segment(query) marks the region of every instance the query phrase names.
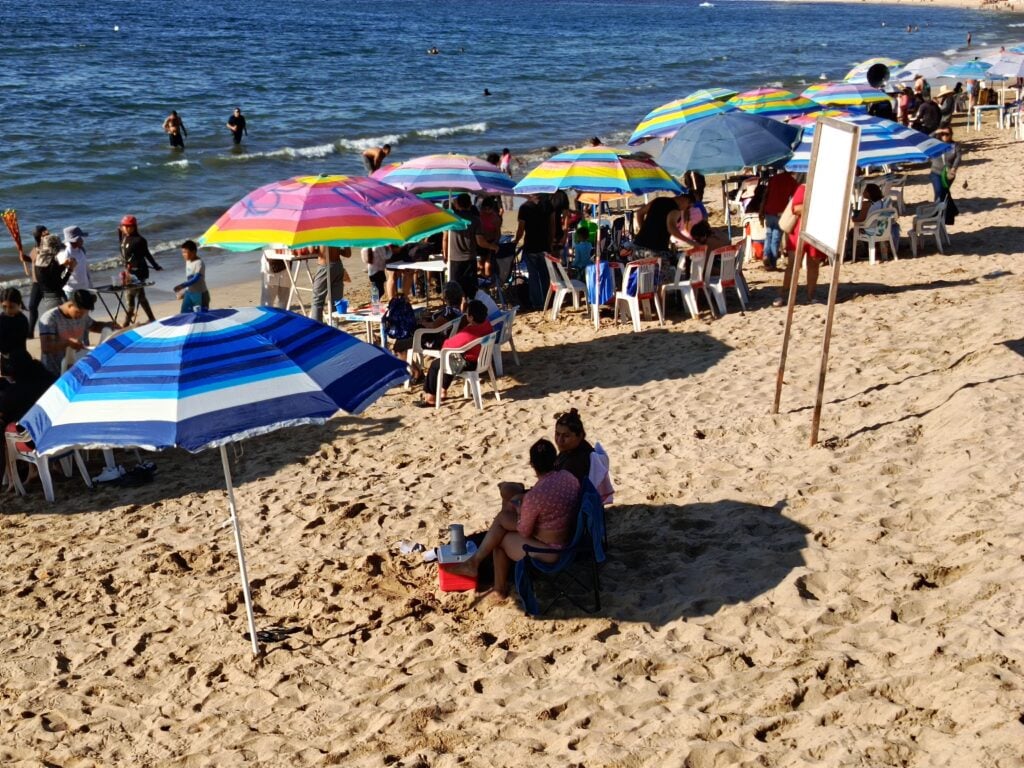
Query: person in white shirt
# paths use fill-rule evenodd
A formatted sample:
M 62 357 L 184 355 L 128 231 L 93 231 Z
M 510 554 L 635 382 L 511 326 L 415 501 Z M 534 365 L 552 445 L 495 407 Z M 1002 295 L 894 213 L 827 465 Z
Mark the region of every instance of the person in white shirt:
M 63 265 L 69 258 L 74 259 L 75 265 L 73 272 L 65 287 L 65 293 L 69 298 L 75 289 L 91 289 L 92 285 L 88 269 L 88 261 L 84 245 L 84 239 L 89 235 L 77 226 L 65 227 L 63 233 L 64 249 L 57 257 L 57 262 Z

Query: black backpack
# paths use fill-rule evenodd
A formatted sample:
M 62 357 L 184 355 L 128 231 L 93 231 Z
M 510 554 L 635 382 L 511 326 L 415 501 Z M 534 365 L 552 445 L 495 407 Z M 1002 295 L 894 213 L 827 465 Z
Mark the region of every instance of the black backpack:
M 417 327 L 415 312 L 411 304 L 404 294 L 399 294 L 390 300 L 384 316 L 384 323 L 386 335 L 393 339 L 404 339 L 411 338 Z

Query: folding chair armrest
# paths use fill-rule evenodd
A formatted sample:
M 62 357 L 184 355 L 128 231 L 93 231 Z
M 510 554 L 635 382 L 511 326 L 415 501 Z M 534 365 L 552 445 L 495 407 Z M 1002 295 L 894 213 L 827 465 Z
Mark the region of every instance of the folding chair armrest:
M 559 555 L 564 554 L 572 548 L 570 547 L 562 548 L 540 547 L 536 547 L 524 543 L 522 546 L 524 551 L 527 555 L 536 554 L 555 554 Z

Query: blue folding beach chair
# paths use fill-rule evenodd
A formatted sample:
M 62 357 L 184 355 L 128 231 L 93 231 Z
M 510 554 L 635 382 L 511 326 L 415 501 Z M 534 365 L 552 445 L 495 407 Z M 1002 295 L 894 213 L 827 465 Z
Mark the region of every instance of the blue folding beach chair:
M 564 597 L 582 610 L 592 614 L 600 609 L 600 587 L 598 567 L 606 558 L 604 546 L 605 538 L 604 510 L 600 495 L 589 480 L 584 480 L 575 533 L 571 542 L 565 549 L 539 548 L 523 545 L 528 555 L 516 563 L 515 574 L 516 589 L 528 614 L 537 616 L 547 612 L 555 602 Z M 554 594 L 542 610 L 534 589 L 534 579 L 549 582 Z M 541 562 L 530 555 L 538 553 L 560 555 L 555 563 Z

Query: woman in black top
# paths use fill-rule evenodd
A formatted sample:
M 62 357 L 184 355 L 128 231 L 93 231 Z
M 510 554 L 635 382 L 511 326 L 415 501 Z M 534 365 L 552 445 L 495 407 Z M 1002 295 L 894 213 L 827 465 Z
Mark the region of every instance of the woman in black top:
M 555 442 L 559 452 L 555 464 L 556 469 L 563 469 L 574 475 L 581 483 L 589 477 L 591 455 L 594 449 L 585 438 L 585 431 L 578 410 L 574 408 L 567 412 L 556 415 Z
M 62 249 L 61 238 L 56 235 L 48 234 L 43 237 L 35 259 L 36 276 L 42 295 L 38 310 L 39 317 L 60 305 L 65 300 L 64 293 L 64 287 L 73 273 L 76 263 L 73 258 L 69 258 L 63 265 L 58 262 L 56 257 Z
M 13 351 L 26 351 L 26 342 L 30 331 L 28 319 L 23 312 L 22 296 L 17 288 L 0 289 L 0 358 L 7 358 Z
M 145 293 L 144 283 L 149 277 L 149 266 L 158 271 L 163 270 L 150 253 L 146 239 L 138 233 L 136 216 L 127 215 L 122 218 L 119 233 L 121 253 L 125 268 L 141 284 L 132 286 L 127 292 L 127 309 L 126 326 L 134 323 L 136 316 L 136 303 L 146 314 L 149 321 L 153 322 L 155 318 Z

